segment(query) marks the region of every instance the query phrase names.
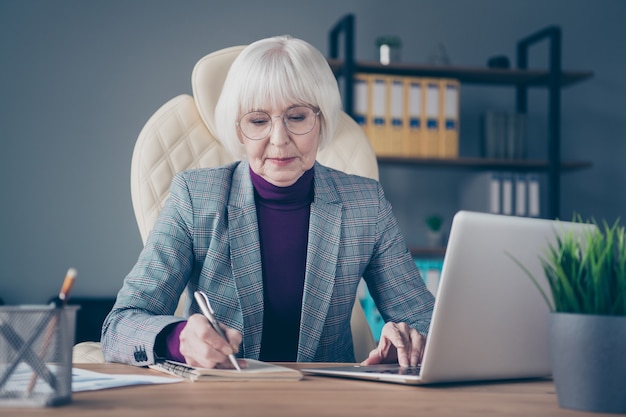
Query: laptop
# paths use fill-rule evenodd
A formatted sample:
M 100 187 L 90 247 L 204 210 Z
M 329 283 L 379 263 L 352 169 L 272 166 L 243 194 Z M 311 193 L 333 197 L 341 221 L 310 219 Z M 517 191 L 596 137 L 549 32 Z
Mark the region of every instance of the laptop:
M 547 330 L 549 307 L 533 282 L 512 258 L 516 259 L 540 281 L 543 288 L 547 290 L 540 258 L 545 254 L 548 244 L 555 242 L 555 233 L 561 234 L 571 230 L 576 234 L 594 226 L 576 223 L 542 219 L 460 211 L 453 219 L 422 364 L 415 368 L 403 368 L 396 365 L 309 367 L 301 370 L 309 374 L 353 378 L 415 385 L 475 381 L 538 378 L 551 376 Z

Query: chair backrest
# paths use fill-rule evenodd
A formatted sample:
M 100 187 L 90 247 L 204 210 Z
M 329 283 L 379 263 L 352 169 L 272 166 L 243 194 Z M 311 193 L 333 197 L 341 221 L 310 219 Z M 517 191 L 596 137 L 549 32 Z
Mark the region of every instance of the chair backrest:
M 192 75 L 192 95 L 180 95 L 170 100 L 155 112 L 142 129 L 135 144 L 131 164 L 131 197 L 134 211 L 143 243 L 145 242 L 168 195 L 171 181 L 176 173 L 184 170 L 205 167 L 216 167 L 236 160 L 224 147 L 214 133 L 215 129 L 214 110 L 230 65 L 245 46 L 238 46 L 217 51 L 205 56 L 195 65 Z M 342 111 L 335 138 L 326 148 L 318 153 L 318 161 L 327 166 L 361 176 L 378 179 L 378 168 L 376 158 L 368 139 L 355 121 Z M 362 309 L 357 301 L 351 323 L 357 360 L 363 359 L 375 345 Z M 180 314 L 181 302 L 176 314 Z M 357 355 L 357 350 L 364 350 Z

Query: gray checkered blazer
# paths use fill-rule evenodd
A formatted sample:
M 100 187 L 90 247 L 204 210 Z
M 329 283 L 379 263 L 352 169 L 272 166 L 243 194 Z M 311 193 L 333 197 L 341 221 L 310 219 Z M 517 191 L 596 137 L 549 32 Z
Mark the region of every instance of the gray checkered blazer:
M 176 175 L 172 182 L 170 195 L 135 265 L 125 279 L 114 306 L 104 323 L 102 331 L 102 347 L 106 361 L 146 365 L 154 362 L 154 343 L 157 334 L 167 325 L 182 320 L 173 316 L 182 291 L 187 291 L 186 314 L 200 312 L 190 296 L 197 288 L 207 292 L 219 321 L 242 332 L 243 340 L 239 355 L 248 358 L 259 359 L 263 320 L 263 280 L 254 194 L 247 162 L 241 161 L 220 168 L 191 170 Z M 378 182 L 331 169 L 315 163 L 314 200 L 311 206 L 307 260 L 297 361 L 354 362 L 350 318 L 359 279 L 363 277 L 385 321 L 406 322 L 425 335 L 428 330 L 434 300 L 422 281 L 398 227 L 397 222 Z

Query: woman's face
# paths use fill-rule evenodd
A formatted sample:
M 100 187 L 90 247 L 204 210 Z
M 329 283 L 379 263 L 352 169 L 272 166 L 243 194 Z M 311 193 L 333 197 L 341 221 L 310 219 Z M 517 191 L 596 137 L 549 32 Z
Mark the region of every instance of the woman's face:
M 270 183 L 276 186 L 283 187 L 294 184 L 305 172 L 313 167 L 315 161 L 320 140 L 320 114 L 315 109 L 306 116 L 301 112 L 302 106 L 297 107 L 292 105 L 284 108 L 271 108 L 257 109 L 267 114 L 255 112 L 253 118 L 246 119 L 246 115 L 241 118 L 238 131 L 239 137 L 245 148 L 248 160 L 253 171 Z M 259 140 L 252 140 L 246 137 L 243 124 L 246 123 L 254 129 L 263 129 L 255 126 L 265 125 L 269 128 L 268 114 L 271 119 L 271 132 Z M 301 124 L 304 117 L 314 117 L 314 127 L 305 134 L 295 134 L 291 131 L 302 131 Z M 286 127 L 285 122 L 290 125 L 290 131 Z

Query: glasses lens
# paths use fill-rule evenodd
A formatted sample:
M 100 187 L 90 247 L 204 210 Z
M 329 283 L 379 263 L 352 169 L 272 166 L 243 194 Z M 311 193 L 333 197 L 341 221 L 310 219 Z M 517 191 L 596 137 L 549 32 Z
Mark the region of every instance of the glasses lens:
M 300 107 L 294 107 L 287 110 L 284 115 L 283 119 L 287 129 L 292 133 L 298 135 L 303 135 L 309 133 L 315 126 L 317 115 L 311 108 L 302 106 Z
M 283 115 L 282 120 L 287 130 L 293 134 L 298 135 L 303 135 L 312 131 L 315 125 L 317 117 L 319 113 L 308 107 L 302 106 L 289 108 Z M 238 124 L 241 131 L 248 139 L 255 140 L 260 140 L 266 138 L 270 134 L 272 127 L 272 118 L 268 113 L 261 111 L 254 111 L 244 115 L 240 120 Z
M 271 117 L 265 112 L 256 111 L 245 114 L 241 119 L 239 123 L 240 128 L 243 134 L 250 139 L 255 140 L 259 140 L 265 138 L 269 133 L 271 129 Z

